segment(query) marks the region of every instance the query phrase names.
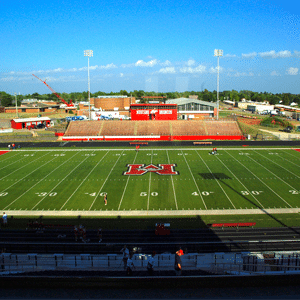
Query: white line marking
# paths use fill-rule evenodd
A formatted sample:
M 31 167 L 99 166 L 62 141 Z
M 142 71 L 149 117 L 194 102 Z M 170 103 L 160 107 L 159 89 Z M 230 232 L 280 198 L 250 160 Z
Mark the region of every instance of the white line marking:
M 258 154 L 263 157 L 267 159 L 273 163 L 277 165 L 285 170 L 290 173 L 299 178 L 300 178 L 299 176 L 290 171 L 274 161 L 263 155 L 257 152 L 257 154 Z M 294 163 L 289 161 L 290 160 L 285 159 L 280 156 L 279 157 L 295 165 L 299 168 L 300 166 Z M 256 152 L 255 150 L 254 152 Z
M 197 154 L 201 159 L 206 166 L 209 171 L 213 176 L 214 179 L 222 190 L 224 194 L 225 194 L 227 198 L 230 202 L 232 206 L 236 209 L 235 205 L 234 205 L 229 197 L 223 188 L 220 184 L 218 180 L 215 177 L 211 170 L 203 159 L 198 152 L 197 150 L 196 152 Z
M 80 187 L 85 181 L 93 171 L 103 159 L 108 153 L 108 151 L 101 159 L 92 169 L 88 174 L 81 182 L 70 196 L 66 201 L 62 207 L 59 209 L 62 210 L 62 209 L 68 202 L 77 191 Z
M 118 210 L 120 210 L 120 207 L 122 203 L 125 192 L 130 178 L 130 177 L 129 175 L 124 189 L 120 202 L 120 203 L 118 207 Z M 137 151 L 133 162 L 134 165 L 137 155 L 138 152 Z
M 260 204 L 263 209 L 264 207 L 256 198 L 251 192 L 238 178 L 224 163 L 218 156 L 217 158 L 227 169 L 237 180 L 245 189 L 249 194 L 250 195 Z
M 118 158 L 115 162 L 114 166 L 111 169 L 104 182 L 99 190 L 99 191 L 96 196 L 94 200 L 89 209 L 90 210 L 94 204 L 96 200 L 99 196 L 100 193 L 109 177 L 115 166 L 119 160 L 121 158 L 124 151 L 122 151 Z
M 52 193 L 53 190 L 65 180 L 65 178 L 66 178 L 76 169 L 89 157 L 87 157 L 82 161 L 72 170 L 61 180 L 58 183 L 55 187 L 51 189 L 49 193 L 40 200 L 32 209 L 33 209 L 48 196 L 48 194 Z M 81 153 L 82 152 L 81 150 L 77 153 Z
M 77 153 L 71 157 L 62 164 L 57 167 L 54 169 L 44 177 L 31 187 L 27 190 L 21 195 L 8 205 L 3 209 L 7 209 L 10 206 L 16 201 L 29 191 L 34 187 L 37 185 L 51 174 L 57 169 L 60 167 L 76 155 Z M 56 158 L 59 158 L 57 157 L 54 158 L 49 161 L 50 162 Z
M 182 155 L 183 156 L 186 163 L 190 172 L 192 177 L 197 189 L 203 203 L 205 207 L 206 210 L 207 208 L 207 207 L 205 203 L 202 195 L 198 186 L 194 177 L 192 173 L 189 165 L 186 159 L 185 154 L 184 156 L 182 151 L 181 149 Z M 195 150 L 194 148 L 193 150 Z
M 13 159 L 14 159 L 14 157 L 19 155 L 21 153 L 16 153 L 12 156 L 8 155 L 6 159 L 2 159 L 1 158 L 0 163 L 2 163 L 8 160 Z M 11 151 L 7 153 L 4 154 L 12 153 L 11 152 Z M 6 165 L 4 168 L 8 166 L 10 165 Z M 3 169 L 2 167 L 0 170 Z M 0 157 L 2 158 L 1 155 Z
M 1 178 L 0 179 L 1 180 L 2 180 L 7 177 L 23 168 L 32 163 L 40 159 L 50 153 L 49 151 L 48 153 L 47 153 L 40 157 L 35 159 L 36 160 L 31 161 L 25 165 L 24 165 L 18 169 L 17 169 L 13 171 L 7 175 Z M 24 177 L 22 179 L 28 176 L 29 174 Z M 31 171 L 30 175 L 32 173 Z
M 175 190 L 173 179 L 173 177 L 171 174 L 171 180 L 173 189 L 174 197 L 176 208 L 176 210 L 178 210 L 178 206 L 177 201 Z M 168 159 L 168 163 L 170 164 L 169 153 L 168 155 L 168 150 L 166 150 Z
M 298 190 L 286 182 L 274 173 L 267 168 L 265 167 L 261 164 L 255 160 L 253 158 L 249 157 L 251 160 L 255 162 L 269 172 L 275 176 L 279 179 L 284 183 L 290 187 L 295 190 Z
M 230 154 L 226 151 L 225 152 L 227 153 L 239 163 L 259 180 L 269 189 L 283 201 L 292 208 L 292 206 L 279 195 L 271 188 L 257 176 L 244 165 L 238 160 L 235 158 Z
M 150 173 L 149 176 L 149 183 L 148 192 L 147 207 L 147 212 L 149 209 L 150 203 L 150 199 L 151 183 L 151 178 L 152 172 L 148 172 Z M 153 157 L 153 151 L 152 149 L 151 156 L 151 163 L 152 165 Z
M 10 188 L 14 185 L 23 180 L 27 177 L 33 173 L 37 170 L 39 169 L 48 163 L 49 161 L 47 162 L 34 170 L 22 178 L 16 181 L 11 185 L 5 189 L 3 190 L 2 191 L 2 192 L 5 191 Z M 6 176 L 1 179 L 0 180 L 1 180 L 6 177 L 8 176 L 8 175 Z M 48 154 L 48 153 L 44 155 L 44 156 Z M 43 157 L 42 155 L 41 159 Z M 26 166 L 25 164 L 24 168 Z M 11 175 L 13 173 L 12 171 Z

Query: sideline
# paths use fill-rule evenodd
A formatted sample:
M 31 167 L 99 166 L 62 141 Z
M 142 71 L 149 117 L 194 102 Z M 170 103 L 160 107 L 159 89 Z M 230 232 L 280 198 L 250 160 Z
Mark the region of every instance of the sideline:
M 300 213 L 300 208 L 270 208 L 268 209 L 230 209 L 208 210 L 154 210 L 150 211 L 144 210 L 138 210 L 130 211 L 132 210 L 122 211 L 115 210 L 109 211 L 108 210 L 102 211 L 58 211 L 42 211 L 44 210 L 35 211 L 25 210 L 27 211 L 15 210 L 6 210 L 6 213 L 10 216 L 48 216 L 59 217 L 74 216 L 78 217 L 79 216 L 83 217 L 108 216 L 114 217 L 115 216 L 130 216 L 134 217 L 145 216 L 175 216 L 216 215 L 242 215 L 265 214 L 283 214 Z
M 80 147 L 73 149 L 48 149 L 50 148 L 44 149 L 16 149 L 8 151 L 6 152 L 10 152 L 8 153 L 26 151 L 24 152 L 33 151 L 37 152 L 40 151 L 50 151 L 48 152 L 57 151 L 110 151 L 136 151 L 136 149 L 134 148 L 127 149 L 121 148 L 103 148 L 99 149 L 89 148 L 78 148 Z M 220 150 L 242 150 L 246 151 L 251 150 L 295 150 L 299 149 L 300 146 L 296 147 L 291 147 L 287 146 L 283 148 L 281 147 L 278 148 L 273 146 L 261 148 L 254 147 L 250 147 L 245 147 L 226 148 L 218 147 L 214 147 Z M 196 146 L 192 148 L 171 148 L 166 150 L 170 151 L 174 151 L 195 150 L 200 151 L 202 150 L 207 151 L 211 151 L 214 146 L 203 148 L 197 148 Z M 165 148 L 150 148 L 151 146 L 148 148 L 143 148 L 145 149 L 140 148 L 139 151 L 148 151 L 152 150 L 159 151 L 164 151 L 167 149 Z

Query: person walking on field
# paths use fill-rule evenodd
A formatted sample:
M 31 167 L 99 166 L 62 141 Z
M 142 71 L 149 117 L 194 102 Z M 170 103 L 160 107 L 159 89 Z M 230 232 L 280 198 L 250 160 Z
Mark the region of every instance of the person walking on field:
M 104 204 L 107 205 L 107 193 L 105 193 L 104 196 Z

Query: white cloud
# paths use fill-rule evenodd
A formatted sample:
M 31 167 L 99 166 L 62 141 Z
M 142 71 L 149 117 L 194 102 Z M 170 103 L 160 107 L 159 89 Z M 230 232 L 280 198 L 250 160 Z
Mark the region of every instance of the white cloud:
M 170 61 L 169 60 L 165 60 L 167 61 L 160 63 L 161 66 L 167 66 L 165 67 L 172 65 Z
M 255 52 L 251 52 L 253 53 L 243 54 L 242 53 L 242 58 L 245 59 L 252 59 L 256 57 L 257 55 L 257 53 Z
M 299 69 L 297 68 L 289 67 L 291 68 L 287 69 L 287 74 L 290 75 L 298 75 L 298 73 Z
M 125 75 L 122 73 L 120 73 L 120 77 L 123 77 Z
M 218 67 L 213 68 L 215 67 L 211 67 L 209 71 L 211 73 L 217 73 L 218 71 Z M 224 71 L 224 68 L 220 66 L 219 69 L 219 71 L 220 73 Z
M 194 68 L 190 67 L 186 67 L 180 68 L 180 72 L 183 73 L 191 73 L 189 74 L 198 73 L 204 73 L 206 71 L 206 67 L 202 65 L 198 65 L 200 66 Z
M 252 72 L 246 73 L 248 72 L 236 72 L 236 73 L 232 75 L 235 77 L 243 77 L 254 76 L 254 73 Z
M 280 73 L 276 71 L 274 71 L 269 74 L 272 76 L 280 76 Z
M 148 62 L 144 62 L 143 60 L 139 60 L 134 64 L 135 66 L 146 67 L 151 67 L 155 66 L 158 62 L 157 59 L 154 59 Z
M 300 57 L 300 51 L 296 51 L 295 49 L 294 54 L 296 57 Z
M 290 51 L 286 50 L 285 51 L 281 51 L 277 53 L 277 57 L 284 58 L 291 57 L 292 55 Z
M 187 61 L 187 65 L 190 67 L 194 65 L 195 65 L 196 61 L 195 63 L 195 60 L 191 59 Z
M 272 51 L 264 52 L 259 53 L 260 57 L 267 59 L 274 58 L 287 58 L 292 56 L 291 52 L 288 50 L 280 51 L 276 53 L 276 51 L 274 50 L 270 50 Z
M 231 55 L 232 54 L 227 54 L 223 56 L 226 58 L 233 58 L 237 57 L 235 54 Z
M 111 63 L 112 64 L 108 64 L 105 66 L 100 66 L 99 69 L 110 69 L 117 68 L 117 66 L 115 64 Z
M 163 68 L 158 71 L 158 73 L 171 74 L 175 74 L 176 72 L 175 68 L 173 67 L 165 67 L 167 68 Z

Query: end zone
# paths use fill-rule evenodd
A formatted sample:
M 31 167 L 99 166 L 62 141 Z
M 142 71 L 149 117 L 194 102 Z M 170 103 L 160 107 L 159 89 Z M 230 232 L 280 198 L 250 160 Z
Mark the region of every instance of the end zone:
M 0 151 L 0 155 L 5 154 L 11 151 Z

